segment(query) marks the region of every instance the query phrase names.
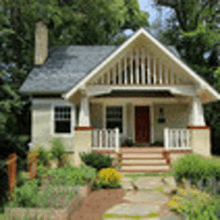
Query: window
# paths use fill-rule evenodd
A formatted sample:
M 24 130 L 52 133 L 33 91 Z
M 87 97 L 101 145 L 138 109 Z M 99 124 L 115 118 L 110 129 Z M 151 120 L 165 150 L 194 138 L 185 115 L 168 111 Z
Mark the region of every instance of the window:
M 122 114 L 122 107 L 115 107 L 111 106 L 113 107 L 107 107 L 106 112 L 106 128 L 110 129 L 119 128 L 121 134 L 123 131 Z
M 56 106 L 54 109 L 55 112 L 54 117 L 54 133 L 57 134 L 70 134 L 71 132 L 71 107 L 69 106 Z

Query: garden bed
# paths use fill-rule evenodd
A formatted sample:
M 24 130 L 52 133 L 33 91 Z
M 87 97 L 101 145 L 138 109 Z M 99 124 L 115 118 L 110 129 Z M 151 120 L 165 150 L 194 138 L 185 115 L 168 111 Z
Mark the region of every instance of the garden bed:
M 29 217 L 28 219 L 33 219 L 37 217 L 43 220 L 51 219 L 55 220 L 61 220 L 69 219 L 72 213 L 80 206 L 83 199 L 88 195 L 91 190 L 92 186 L 92 182 L 91 181 L 88 185 L 84 186 L 79 186 L 75 195 L 70 200 L 67 205 L 63 206 L 64 197 L 61 196 L 56 198 L 56 206 L 54 207 L 49 207 L 54 205 L 54 201 L 48 200 L 47 203 L 48 208 L 37 208 L 39 207 L 31 208 L 22 208 L 14 207 L 6 208 L 6 215 L 7 219 L 8 219 L 10 215 L 11 219 L 12 220 L 23 219 L 21 220 L 27 219 L 27 216 Z M 71 190 L 76 190 L 76 187 L 61 187 L 61 191 L 63 190 L 67 190 L 66 192 L 70 191 Z M 54 189 L 58 191 L 58 187 L 54 187 Z M 44 192 L 43 188 L 41 192 Z
M 124 189 L 97 189 L 99 190 L 92 191 L 87 197 L 82 200 L 82 205 L 75 210 L 70 219 L 73 220 L 79 220 L 77 219 L 84 220 L 102 220 L 102 215 L 110 208 L 117 204 L 128 202 L 122 198 L 125 196 L 126 192 Z

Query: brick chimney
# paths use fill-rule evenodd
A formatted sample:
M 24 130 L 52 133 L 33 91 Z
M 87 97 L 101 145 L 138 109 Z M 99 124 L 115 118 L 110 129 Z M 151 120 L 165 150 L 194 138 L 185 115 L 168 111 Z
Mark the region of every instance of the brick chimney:
M 47 58 L 48 54 L 48 31 L 47 26 L 42 22 L 40 21 L 36 23 L 35 34 L 35 51 L 34 64 L 37 65 L 43 65 L 45 62 Z

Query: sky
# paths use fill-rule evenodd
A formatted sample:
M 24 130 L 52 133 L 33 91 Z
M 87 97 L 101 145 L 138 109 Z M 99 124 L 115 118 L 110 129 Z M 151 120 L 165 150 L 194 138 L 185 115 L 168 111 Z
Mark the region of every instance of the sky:
M 164 27 L 165 25 L 165 20 L 171 16 L 172 10 L 167 8 L 168 7 L 161 7 L 161 16 L 160 13 L 156 8 L 154 4 L 154 0 L 138 0 L 138 1 L 140 5 L 140 9 L 143 11 L 144 11 L 148 12 L 149 16 L 148 22 L 149 20 L 150 25 L 152 25 L 156 20 L 161 18 L 162 24 Z M 127 36 L 128 35 L 132 34 L 132 31 L 128 30 L 130 31 L 126 31 Z
M 143 11 L 147 11 L 148 12 L 150 17 L 149 18 L 149 23 L 151 24 L 157 19 L 160 17 L 160 14 L 155 7 L 154 2 L 153 0 L 138 0 L 140 5 L 140 9 Z M 161 15 L 162 21 L 165 21 L 165 19 L 169 18 L 170 14 L 172 11 L 166 7 L 162 7 L 161 9 L 162 17 Z

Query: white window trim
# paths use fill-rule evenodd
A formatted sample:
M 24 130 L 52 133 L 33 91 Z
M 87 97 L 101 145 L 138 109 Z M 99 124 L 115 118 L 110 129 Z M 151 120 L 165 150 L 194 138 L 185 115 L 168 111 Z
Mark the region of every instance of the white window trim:
M 51 129 L 51 136 L 60 138 L 65 137 L 63 138 L 73 137 L 74 133 L 75 119 L 75 106 L 72 104 L 66 102 L 66 101 L 57 100 L 51 103 L 51 127 L 50 125 Z M 67 106 L 71 107 L 71 116 L 70 127 L 71 132 L 69 133 L 61 133 L 59 134 L 54 132 L 54 118 L 55 114 L 54 116 L 55 111 L 54 110 L 56 106 Z

